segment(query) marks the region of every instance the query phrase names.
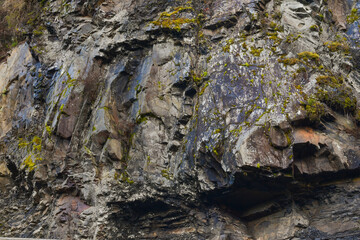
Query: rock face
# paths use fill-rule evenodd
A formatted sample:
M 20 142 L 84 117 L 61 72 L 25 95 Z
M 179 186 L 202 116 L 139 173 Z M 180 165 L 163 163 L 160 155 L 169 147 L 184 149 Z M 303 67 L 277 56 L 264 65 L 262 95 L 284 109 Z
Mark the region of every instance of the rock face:
M 44 6 L 40 15 L 43 31 L 30 33 L 27 41 L 13 48 L 0 67 L 0 236 L 69 239 L 288 239 L 360 239 L 360 233 L 360 44 L 360 2 L 353 0 L 306 1 L 286 0 L 135 1 L 127 0 L 97 1 L 93 0 L 71 1 L 41 1 Z

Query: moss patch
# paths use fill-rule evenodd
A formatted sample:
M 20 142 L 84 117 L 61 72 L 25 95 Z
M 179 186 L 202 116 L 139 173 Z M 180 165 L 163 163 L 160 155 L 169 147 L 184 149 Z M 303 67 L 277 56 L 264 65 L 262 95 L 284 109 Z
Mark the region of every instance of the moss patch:
M 307 115 L 310 121 L 315 122 L 319 122 L 321 117 L 325 114 L 325 108 L 323 104 L 318 101 L 314 98 L 310 98 L 307 103 L 305 108 L 307 113 Z
M 157 20 L 150 22 L 153 24 L 162 28 L 172 29 L 178 31 L 180 31 L 182 27 L 184 24 L 195 23 L 197 19 L 191 18 L 184 18 L 180 17 L 180 13 L 188 10 L 193 12 L 193 8 L 190 6 L 181 6 L 176 8 L 171 12 L 162 12 Z
M 307 51 L 303 51 L 305 52 L 298 53 L 298 57 L 303 60 L 306 61 L 311 60 L 315 61 L 319 61 L 320 59 L 319 55 L 316 53 L 311 52 Z
M 334 110 L 343 113 L 349 113 L 353 114 L 355 112 L 356 108 L 357 101 L 353 94 L 351 89 L 344 84 L 342 78 L 336 78 L 333 76 L 319 76 L 317 78 L 318 90 L 316 95 L 318 99 L 326 104 Z

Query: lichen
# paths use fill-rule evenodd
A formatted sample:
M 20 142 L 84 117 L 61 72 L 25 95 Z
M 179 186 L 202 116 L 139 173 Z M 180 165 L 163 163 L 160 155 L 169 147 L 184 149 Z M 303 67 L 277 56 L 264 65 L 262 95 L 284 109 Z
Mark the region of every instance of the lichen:
M 172 29 L 178 31 L 180 31 L 182 27 L 184 24 L 195 23 L 197 19 L 192 18 L 188 18 L 176 17 L 177 15 L 178 17 L 181 12 L 188 10 L 193 11 L 193 8 L 190 6 L 181 6 L 176 8 L 171 12 L 162 12 L 157 20 L 150 22 L 153 24 L 162 28 Z
M 37 166 L 37 162 L 42 160 L 41 154 L 42 148 L 42 140 L 39 136 L 34 136 L 31 141 L 28 141 L 24 138 L 19 138 L 19 142 L 18 145 L 19 149 L 26 149 L 26 156 L 22 164 L 30 172 L 34 170 Z

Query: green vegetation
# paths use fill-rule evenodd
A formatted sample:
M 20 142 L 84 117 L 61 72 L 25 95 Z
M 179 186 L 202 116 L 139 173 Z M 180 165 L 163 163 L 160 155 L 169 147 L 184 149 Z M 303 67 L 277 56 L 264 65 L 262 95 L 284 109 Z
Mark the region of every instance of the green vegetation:
M 306 61 L 310 60 L 319 61 L 320 58 L 318 54 L 316 53 L 311 52 L 307 51 L 303 51 L 305 52 L 298 53 L 298 57 L 303 60 Z
M 199 93 L 199 96 L 203 95 L 203 94 L 208 86 L 209 86 L 209 82 L 206 82 Z
M 167 178 L 165 179 L 172 180 L 173 178 L 173 174 L 171 173 L 170 172 L 168 169 L 165 169 L 161 170 L 161 173 L 162 177 Z
M 359 20 L 360 19 L 360 15 L 358 11 L 358 9 L 354 8 L 351 11 L 351 12 L 349 16 L 347 16 L 347 23 L 350 24 L 354 23 L 354 22 Z
M 36 0 L 19 0 L 15 1 L 7 1 L 5 4 L 4 1 L 0 1 L 0 59 L 9 49 L 18 45 L 18 43 L 25 40 L 27 35 L 33 33 L 35 37 L 42 35 L 44 28 L 41 19 L 41 15 L 44 11 L 47 1 L 45 0 L 40 1 Z
M 321 117 L 325 114 L 325 108 L 323 104 L 318 101 L 314 98 L 310 98 L 307 103 L 305 108 L 309 119 L 313 122 L 319 122 Z
M 264 49 L 262 48 L 257 48 L 251 47 L 251 49 L 250 53 L 255 56 L 259 57 L 261 53 Z
M 190 6 L 182 6 L 174 8 L 174 11 L 170 12 L 162 12 L 157 20 L 150 22 L 153 24 L 162 28 L 172 29 L 173 30 L 180 31 L 182 26 L 185 24 L 194 23 L 196 22 L 196 19 L 192 18 L 185 18 L 179 17 L 180 13 L 188 10 L 193 11 L 193 8 Z
M 29 143 L 26 139 L 22 138 L 19 139 L 18 147 L 21 149 L 26 149 L 27 153 L 27 155 L 24 160 L 22 164 L 27 169 L 32 172 L 36 167 L 37 162 L 41 161 L 42 159 L 41 155 L 42 145 L 42 139 L 35 135 Z
M 46 125 L 45 128 L 47 132 L 49 137 L 53 136 L 52 135 L 52 128 L 50 126 Z
M 277 11 L 279 10 L 275 11 L 271 16 L 273 19 L 277 20 L 281 20 L 282 16 L 282 15 L 281 11 Z
M 134 182 L 135 181 L 131 180 L 129 175 L 127 171 L 125 169 L 124 171 L 120 173 L 116 172 L 115 171 L 114 178 L 114 179 L 124 183 L 133 184 Z
M 300 62 L 300 60 L 296 58 L 282 58 L 278 59 L 278 61 L 279 63 L 283 63 L 285 65 L 291 65 L 291 66 L 296 64 Z
M 344 113 L 354 113 L 356 109 L 357 102 L 355 97 L 352 92 L 352 90 L 348 87 L 346 87 L 341 78 L 336 78 L 333 76 L 317 76 L 318 91 L 316 95 L 318 99 L 326 104 L 334 110 Z
M 228 40 L 226 40 L 226 45 L 222 47 L 223 52 L 230 52 L 230 44 L 231 46 L 234 42 L 234 39 L 232 38 Z
M 145 115 L 139 115 L 137 119 L 136 118 L 136 123 L 138 124 L 142 124 L 140 123 L 145 122 L 146 123 L 148 119 Z
M 331 52 L 344 51 L 345 53 L 349 53 L 350 47 L 345 43 L 335 42 L 337 41 L 333 42 L 331 41 L 329 42 L 325 42 L 324 44 Z
M 198 85 L 202 85 L 200 84 L 204 81 L 202 80 L 208 76 L 208 72 L 206 71 L 204 71 L 204 72 L 200 74 L 196 74 L 196 73 L 192 71 L 191 74 L 192 80 Z

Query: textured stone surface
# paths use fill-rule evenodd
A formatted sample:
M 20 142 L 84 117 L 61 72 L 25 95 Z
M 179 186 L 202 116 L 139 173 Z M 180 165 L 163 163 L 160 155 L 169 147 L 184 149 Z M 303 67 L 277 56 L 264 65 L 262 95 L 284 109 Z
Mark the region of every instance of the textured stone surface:
M 326 1 L 265 0 L 201 1 L 132 1 L 128 0 L 98 1 L 71 1 L 51 0 L 41 12 L 41 20 L 46 28 L 42 34 L 30 34 L 27 41 L 14 48 L 0 65 L 0 235 L 11 237 L 30 237 L 68 239 L 345 239 L 360 239 L 359 209 L 360 139 L 357 112 L 360 108 L 359 21 L 347 21 L 353 8 L 360 8 L 359 1 L 332 0 Z

